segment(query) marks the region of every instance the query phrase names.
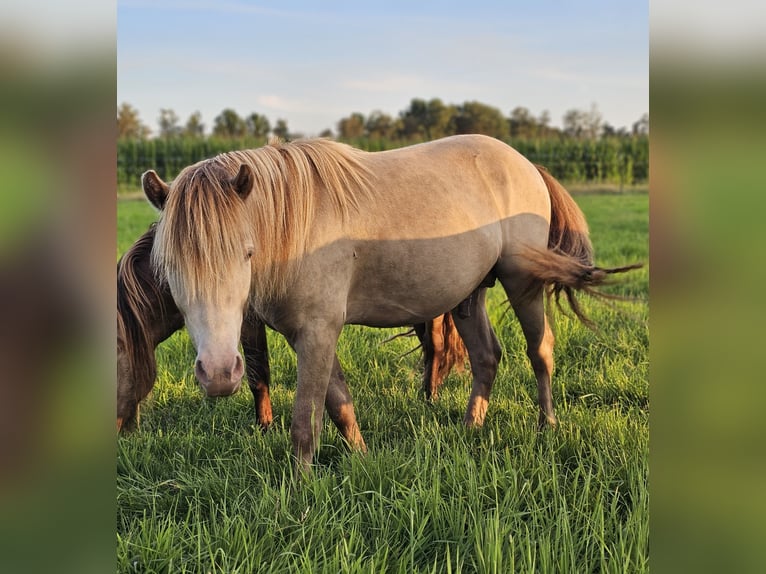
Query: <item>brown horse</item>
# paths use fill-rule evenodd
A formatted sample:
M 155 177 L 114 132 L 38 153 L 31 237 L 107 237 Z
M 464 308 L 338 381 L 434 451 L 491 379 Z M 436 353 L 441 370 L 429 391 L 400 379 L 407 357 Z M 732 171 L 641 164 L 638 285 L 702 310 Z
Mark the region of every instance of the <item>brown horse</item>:
M 183 317 L 173 301 L 167 284 L 158 281 L 150 268 L 150 255 L 157 224 L 152 224 L 147 232 L 138 239 L 119 260 L 117 268 L 117 321 L 118 327 L 117 350 L 117 431 L 129 431 L 135 429 L 138 419 L 140 402 L 149 394 L 155 383 L 157 367 L 154 351 L 157 345 L 183 326 Z M 465 360 L 465 348 L 448 313 L 415 328 L 422 345 L 424 354 L 424 388 L 427 398 L 436 398 L 437 390 L 454 366 L 461 370 Z M 264 430 L 269 427 L 273 419 L 269 392 L 270 376 L 267 341 L 264 324 L 252 314 L 247 314 L 243 324 L 241 339 L 249 386 L 254 398 L 256 422 Z
M 117 268 L 117 429 L 127 431 L 134 429 L 138 420 L 139 404 L 151 391 L 156 380 L 157 366 L 154 351 L 157 345 L 183 326 L 183 317 L 172 298 L 167 284 L 158 281 L 150 269 L 150 254 L 156 230 L 154 223 L 131 247 L 120 259 Z M 248 383 L 254 398 L 256 423 L 265 430 L 273 421 L 269 391 L 270 375 L 267 341 L 264 324 L 251 314 L 247 314 L 243 323 L 241 338 L 247 372 Z
M 152 254 L 153 264 L 167 280 L 197 350 L 195 372 L 206 393 L 232 392 L 239 384 L 243 365 L 236 347 L 244 310 L 249 305 L 288 340 L 298 356 L 298 378 L 291 430 L 298 470 L 308 470 L 318 443 L 323 402 L 349 445 L 366 451 L 355 415 L 351 396 L 340 374 L 335 348 L 344 323 L 384 327 L 418 324 L 450 311 L 469 298 L 468 313 L 452 315 L 469 355 L 474 382 L 464 420 L 467 426 L 483 425 L 501 348 L 489 324 L 481 296 L 470 297 L 479 288 L 498 279 L 519 319 L 538 386 L 539 422 L 555 424 L 550 384 L 553 367 L 553 336 L 545 318 L 543 295 L 546 289 L 565 294 L 577 316 L 582 316 L 574 295 L 576 290 L 594 291 L 610 274 L 626 270 L 595 267 L 585 217 L 564 188 L 512 148 L 492 137 L 463 135 L 384 152 L 369 153 L 327 140 L 308 140 L 226 153 L 185 168 L 169 186 L 151 170 L 142 177 L 145 195 L 162 213 Z

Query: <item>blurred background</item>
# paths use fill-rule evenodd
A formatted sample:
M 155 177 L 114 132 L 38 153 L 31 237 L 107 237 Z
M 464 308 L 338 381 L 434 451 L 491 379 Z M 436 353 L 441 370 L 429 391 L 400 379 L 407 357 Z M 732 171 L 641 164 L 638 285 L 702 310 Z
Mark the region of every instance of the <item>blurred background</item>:
M 755 2 L 699 3 L 673 1 L 651 4 L 651 144 L 650 148 L 652 293 L 651 386 L 651 506 L 652 566 L 667 571 L 715 572 L 719 571 L 760 572 L 766 567 L 760 543 L 766 530 L 766 505 L 763 408 L 766 391 L 760 361 L 764 336 L 760 322 L 764 319 L 763 281 L 766 272 L 761 251 L 764 241 L 763 213 L 766 202 L 762 169 L 765 152 L 766 41 L 762 32 L 766 19 L 766 6 Z
M 92 1 L 25 3 L 7 0 L 0 10 L 0 380 L 0 572 L 104 572 L 114 567 L 114 281 L 116 169 L 116 3 Z M 666 572 L 764 571 L 762 545 L 766 507 L 763 406 L 765 393 L 759 359 L 762 350 L 764 210 L 764 109 L 766 77 L 764 34 L 766 7 L 754 2 L 691 2 L 674 0 L 651 4 L 651 137 L 650 160 L 652 277 L 651 430 L 652 570 Z
M 9 0 L 0 11 L 0 572 L 105 572 L 114 569 L 114 362 L 115 142 L 115 4 L 108 2 L 24 2 Z

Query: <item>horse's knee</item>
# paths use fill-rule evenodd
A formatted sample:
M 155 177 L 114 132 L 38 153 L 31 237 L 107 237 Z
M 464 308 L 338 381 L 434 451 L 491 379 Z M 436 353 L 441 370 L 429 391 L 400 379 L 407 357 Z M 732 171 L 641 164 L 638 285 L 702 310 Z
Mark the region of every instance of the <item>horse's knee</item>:
M 305 426 L 297 424 L 293 421 L 290 432 L 293 451 L 298 459 L 310 463 L 315 452 L 318 441 L 317 434 L 312 425 Z

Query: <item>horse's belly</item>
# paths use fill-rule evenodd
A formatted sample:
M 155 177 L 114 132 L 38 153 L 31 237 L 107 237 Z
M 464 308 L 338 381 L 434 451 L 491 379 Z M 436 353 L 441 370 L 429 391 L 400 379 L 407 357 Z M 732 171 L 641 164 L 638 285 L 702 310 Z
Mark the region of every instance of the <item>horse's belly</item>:
M 501 246 L 499 240 L 491 234 L 480 233 L 475 236 L 466 236 L 419 240 L 367 242 L 357 245 L 354 275 L 346 306 L 346 322 L 381 327 L 407 325 L 428 320 L 452 309 L 470 294 L 489 273 L 497 260 Z

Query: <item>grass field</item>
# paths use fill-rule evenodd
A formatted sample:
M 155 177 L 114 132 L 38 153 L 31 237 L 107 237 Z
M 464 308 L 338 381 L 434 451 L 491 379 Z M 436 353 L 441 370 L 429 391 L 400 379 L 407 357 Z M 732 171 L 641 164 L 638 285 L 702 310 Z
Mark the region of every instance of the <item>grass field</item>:
M 225 400 L 203 399 L 193 376 L 194 350 L 185 332 L 179 332 L 158 348 L 159 378 L 153 394 L 143 405 L 140 431 L 117 440 L 117 569 L 121 572 L 562 572 L 645 572 L 649 565 L 648 464 L 648 272 L 646 268 L 627 276 L 611 290 L 634 300 L 609 303 L 583 298 L 584 307 L 599 328 L 593 332 L 562 313 L 555 313 L 556 363 L 552 387 L 560 428 L 537 433 L 536 386 L 518 325 L 496 286 L 488 296 L 489 313 L 505 349 L 484 428 L 468 431 L 461 425 L 470 387 L 470 372 L 450 375 L 437 403 L 427 404 L 420 396 L 420 355 L 412 338 L 385 339 L 400 331 L 345 327 L 338 350 L 369 451 L 366 457 L 349 453 L 331 423 L 325 422 L 315 474 L 298 488 L 293 487 L 289 432 L 296 376 L 295 357 L 278 334 L 269 332 L 275 424 L 266 434 L 255 429 L 251 395 L 247 389 Z M 618 194 L 578 193 L 576 199 L 588 218 L 598 263 L 607 266 L 648 260 L 648 193 Z M 157 215 L 144 200 L 118 201 L 118 250 L 124 251 Z

